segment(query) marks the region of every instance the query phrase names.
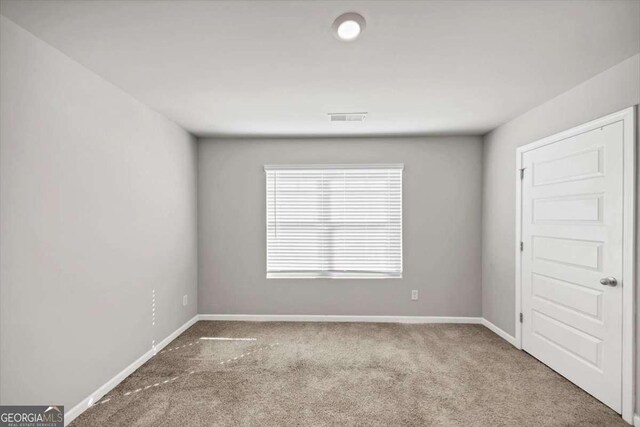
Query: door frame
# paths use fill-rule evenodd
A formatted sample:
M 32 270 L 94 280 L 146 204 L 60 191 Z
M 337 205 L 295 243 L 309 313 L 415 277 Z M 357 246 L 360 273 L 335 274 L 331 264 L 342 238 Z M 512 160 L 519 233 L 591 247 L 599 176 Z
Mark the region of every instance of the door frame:
M 516 189 L 516 239 L 515 250 L 516 254 L 515 279 L 515 346 L 522 351 L 522 326 L 520 316 L 522 306 L 521 259 L 522 254 L 520 247 L 522 232 L 522 182 L 521 177 L 522 161 L 524 153 L 619 121 L 623 121 L 623 282 L 622 361 L 622 419 L 633 425 L 635 398 L 635 350 L 636 346 L 635 331 L 635 300 L 636 278 L 635 274 L 636 200 L 636 105 L 606 116 L 541 139 L 517 148 L 516 153 L 516 169 L 515 173 Z

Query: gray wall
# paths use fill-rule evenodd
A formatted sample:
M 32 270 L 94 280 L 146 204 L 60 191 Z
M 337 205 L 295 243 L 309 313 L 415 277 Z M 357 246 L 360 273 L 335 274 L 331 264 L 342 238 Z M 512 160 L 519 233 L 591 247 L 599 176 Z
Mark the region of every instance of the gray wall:
M 499 127 L 484 137 L 483 208 L 482 294 L 483 316 L 509 334 L 515 335 L 515 188 L 516 148 L 544 137 L 614 112 L 640 103 L 640 55 L 636 55 L 565 93 Z M 638 380 L 640 385 L 640 369 L 636 369 Z M 640 393 L 636 407 L 640 407 Z
M 6 19 L 0 18 L 0 281 L 0 400 L 2 404 L 64 404 L 67 411 L 151 348 L 152 340 L 160 341 L 196 314 L 197 282 L 196 256 L 195 141 L 182 129 Z M 152 288 L 156 290 L 157 321 L 154 328 L 151 321 Z M 182 294 L 189 294 L 190 305 L 182 307 Z
M 281 314 L 370 315 L 477 316 L 481 314 L 480 261 L 481 233 L 481 171 L 482 145 L 479 137 L 433 137 L 429 138 L 363 139 L 259 139 L 201 140 L 198 145 L 199 255 L 199 312 L 203 314 Z M 264 164 L 302 164 L 306 163 L 404 163 L 403 188 L 403 231 L 404 273 L 402 279 L 266 279 L 265 182 Z M 419 301 L 410 301 L 410 289 L 419 289 Z

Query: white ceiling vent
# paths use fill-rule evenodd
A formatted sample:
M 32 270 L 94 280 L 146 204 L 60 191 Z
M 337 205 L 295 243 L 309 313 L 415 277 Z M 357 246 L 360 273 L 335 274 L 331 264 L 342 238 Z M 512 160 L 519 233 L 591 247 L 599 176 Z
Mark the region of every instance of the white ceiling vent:
M 330 117 L 330 121 L 335 122 L 353 122 L 355 121 L 360 122 L 364 121 L 368 113 L 364 112 L 360 112 L 356 113 L 328 113 L 329 117 Z

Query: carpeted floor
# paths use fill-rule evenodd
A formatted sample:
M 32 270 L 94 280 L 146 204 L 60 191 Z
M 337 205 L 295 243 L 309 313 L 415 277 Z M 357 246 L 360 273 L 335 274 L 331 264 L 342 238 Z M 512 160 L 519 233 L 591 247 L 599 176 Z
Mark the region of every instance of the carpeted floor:
M 427 325 L 355 323 L 296 323 L 198 322 L 73 422 L 72 426 L 437 426 L 627 426 L 616 413 L 524 352 L 520 352 L 481 325 Z M 199 337 L 234 337 L 257 338 L 253 341 L 204 341 Z

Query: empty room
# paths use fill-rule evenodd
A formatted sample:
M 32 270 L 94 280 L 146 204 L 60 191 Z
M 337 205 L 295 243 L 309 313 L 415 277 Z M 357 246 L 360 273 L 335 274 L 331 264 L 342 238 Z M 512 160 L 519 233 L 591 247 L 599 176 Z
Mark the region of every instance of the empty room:
M 181 426 L 640 426 L 639 228 L 638 130 L 640 95 L 640 0 L 227 1 L 189 0 L 0 0 L 0 427 Z

